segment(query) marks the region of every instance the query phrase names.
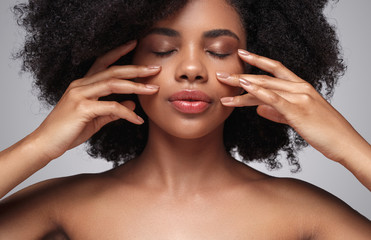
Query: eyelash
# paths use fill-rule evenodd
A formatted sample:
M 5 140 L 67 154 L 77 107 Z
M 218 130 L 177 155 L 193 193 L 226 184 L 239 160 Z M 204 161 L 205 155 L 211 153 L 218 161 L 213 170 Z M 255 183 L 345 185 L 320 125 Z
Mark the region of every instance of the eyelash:
M 166 57 L 174 53 L 176 50 L 169 50 L 171 51 L 161 52 L 157 52 L 153 51 L 153 55 L 154 54 L 159 57 Z
M 231 54 L 227 53 L 228 54 L 222 54 L 210 51 L 205 51 L 210 54 L 214 57 L 218 58 L 219 59 L 223 59 L 229 56 Z
M 216 53 L 211 51 L 206 51 L 207 53 L 212 55 L 214 57 L 219 59 L 223 59 L 231 55 L 229 53 L 225 54 Z M 171 51 L 161 52 L 155 52 L 155 51 L 152 53 L 159 57 L 165 57 L 169 56 L 175 52 L 177 51 L 175 50 L 169 50 Z

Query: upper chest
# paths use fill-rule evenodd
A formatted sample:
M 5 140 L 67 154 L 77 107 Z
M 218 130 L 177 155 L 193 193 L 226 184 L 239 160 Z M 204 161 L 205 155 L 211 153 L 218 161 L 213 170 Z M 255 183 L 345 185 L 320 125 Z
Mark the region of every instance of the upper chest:
M 292 211 L 286 211 L 284 206 L 280 206 L 277 202 L 266 199 L 259 199 L 232 194 L 228 194 L 219 197 L 209 198 L 194 196 L 188 199 L 175 199 L 170 197 L 153 195 L 139 195 L 133 194 L 125 197 L 117 198 L 102 196 L 87 202 L 75 203 L 73 207 L 68 209 L 63 217 L 63 226 L 69 236 L 73 239 L 160 239 L 164 240 L 169 239 L 185 240 L 210 239 L 299 239 L 303 238 L 302 217 Z

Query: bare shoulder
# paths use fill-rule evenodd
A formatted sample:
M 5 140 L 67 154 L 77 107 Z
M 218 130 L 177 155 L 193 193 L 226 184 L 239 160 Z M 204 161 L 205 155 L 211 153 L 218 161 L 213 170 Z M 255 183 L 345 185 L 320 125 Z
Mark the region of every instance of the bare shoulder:
M 51 204 L 60 202 L 63 196 L 67 197 L 82 197 L 86 194 L 88 194 L 98 188 L 105 182 L 101 180 L 106 178 L 110 175 L 106 173 L 98 173 L 96 174 L 82 174 L 65 177 L 51 179 L 47 180 L 37 183 L 19 191 L 5 199 L 0 202 L 2 206 L 7 205 L 17 206 L 17 205 L 22 203 L 22 201 L 27 200 L 27 202 L 32 204 L 34 203 L 43 202 L 44 206 Z
M 29 238 L 36 239 L 44 237 L 47 234 L 62 230 L 59 224 L 59 219 L 63 211 L 74 203 L 86 200 L 96 191 L 103 187 L 104 181 L 100 180 L 107 178 L 107 174 L 104 173 L 100 174 L 84 174 L 73 176 L 53 179 L 44 181 L 28 187 L 8 197 L 0 202 L 0 236 L 7 236 L 7 239 L 22 239 Z
M 298 215 L 302 215 L 301 219 L 304 219 L 302 223 L 312 228 L 316 233 L 313 235 L 320 239 L 370 239 L 371 235 L 371 222 L 366 218 L 354 210 L 340 199 L 324 190 L 309 183 L 300 180 L 288 178 L 275 178 L 271 177 L 261 182 L 262 189 L 268 196 L 270 195 L 274 201 L 286 211 L 293 212 Z

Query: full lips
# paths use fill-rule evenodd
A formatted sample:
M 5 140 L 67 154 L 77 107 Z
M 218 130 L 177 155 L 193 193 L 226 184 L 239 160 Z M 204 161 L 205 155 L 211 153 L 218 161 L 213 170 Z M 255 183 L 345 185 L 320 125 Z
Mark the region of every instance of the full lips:
M 175 109 L 183 113 L 191 114 L 195 114 L 204 112 L 210 105 L 212 101 L 211 100 L 211 99 L 208 95 L 201 91 L 195 90 L 183 90 L 181 91 L 176 93 L 172 95 L 169 99 L 169 101 Z

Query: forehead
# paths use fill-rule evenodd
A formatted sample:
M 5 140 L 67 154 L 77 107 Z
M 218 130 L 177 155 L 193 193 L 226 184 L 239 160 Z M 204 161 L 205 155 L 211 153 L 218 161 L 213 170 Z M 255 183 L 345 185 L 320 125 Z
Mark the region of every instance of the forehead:
M 237 34 L 241 39 L 245 39 L 245 32 L 239 15 L 233 7 L 224 0 L 191 0 L 186 6 L 169 18 L 161 20 L 154 25 L 154 27 L 161 27 L 174 29 L 180 32 L 188 33 L 204 32 L 213 29 L 228 29 Z

